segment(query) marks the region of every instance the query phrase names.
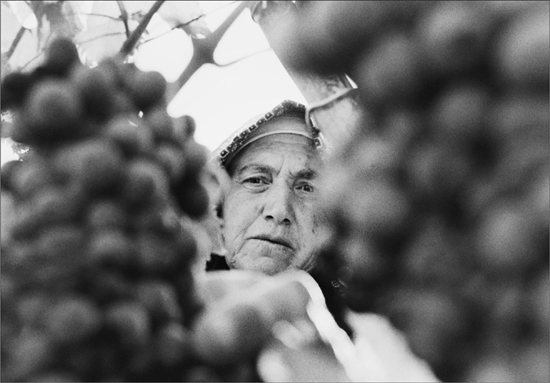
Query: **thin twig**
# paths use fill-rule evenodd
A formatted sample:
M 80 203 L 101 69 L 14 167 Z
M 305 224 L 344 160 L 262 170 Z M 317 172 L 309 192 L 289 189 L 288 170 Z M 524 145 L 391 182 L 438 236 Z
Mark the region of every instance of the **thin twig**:
M 130 34 L 131 34 L 128 23 L 128 13 L 122 1 L 117 1 L 118 6 L 120 10 L 121 14 L 120 18 L 121 18 L 124 24 L 125 29 L 127 38 L 130 38 Z
M 75 12 L 67 12 L 69 13 L 64 13 L 65 16 L 89 16 L 102 17 L 110 19 L 115 21 L 119 21 L 121 20 L 120 17 L 116 17 L 104 14 L 95 13 Z
M 181 29 L 202 18 L 218 11 L 226 7 L 234 4 L 238 2 L 239 1 L 233 1 L 231 2 L 223 5 L 206 13 L 204 13 L 184 23 L 177 25 L 173 27 L 168 31 L 162 33 L 149 39 L 142 42 L 142 44 L 144 44 L 154 40 L 163 36 L 177 29 Z
M 109 33 L 93 37 L 87 40 L 77 42 L 75 43 L 80 45 L 83 44 L 93 41 L 94 41 L 98 39 L 111 36 L 115 36 L 124 35 L 124 32 L 113 32 Z
M 163 4 L 165 0 L 157 0 L 141 21 L 137 28 L 133 31 L 131 35 L 125 42 L 120 50 L 120 56 L 125 57 L 130 54 L 135 47 L 146 28 L 153 16 Z
M 260 54 L 271 51 L 273 49 L 271 48 L 267 48 L 262 50 L 251 53 L 232 61 L 225 63 L 220 64 L 216 62 L 214 63 L 216 66 L 221 68 L 230 66 L 247 59 Z
M 10 47 L 6 54 L 7 59 L 10 59 L 18 45 L 23 36 L 23 35 L 27 30 L 28 29 L 22 26 L 19 30 Z
M 39 54 L 34 57 L 21 67 L 21 69 L 24 69 L 34 61 L 38 59 L 39 58 L 44 55 L 44 52 L 41 51 Z

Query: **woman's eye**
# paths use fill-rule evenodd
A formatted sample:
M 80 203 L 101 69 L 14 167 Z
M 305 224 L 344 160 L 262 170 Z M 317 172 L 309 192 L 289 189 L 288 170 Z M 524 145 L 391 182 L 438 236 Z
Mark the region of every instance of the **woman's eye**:
M 298 189 L 304 192 L 310 193 L 314 192 L 314 187 L 312 185 L 308 184 L 303 184 L 298 186 Z
M 264 177 L 247 177 L 249 178 L 245 178 L 242 182 L 243 185 L 250 188 L 259 189 L 263 188 L 269 184 L 269 180 Z
M 245 179 L 245 181 L 243 182 L 254 184 L 266 184 L 265 180 L 259 177 L 252 177 Z

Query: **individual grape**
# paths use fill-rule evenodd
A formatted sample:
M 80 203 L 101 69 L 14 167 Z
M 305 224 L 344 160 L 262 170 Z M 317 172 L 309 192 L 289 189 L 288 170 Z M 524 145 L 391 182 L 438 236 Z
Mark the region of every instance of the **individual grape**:
M 520 136 L 538 139 L 548 137 L 548 131 L 549 117 L 547 112 L 548 100 L 548 95 L 529 95 L 513 93 L 496 101 L 489 115 L 491 127 L 494 132 L 494 138 L 504 145 L 511 140 L 514 141 L 520 139 Z
M 430 67 L 435 73 L 446 75 L 461 73 L 476 67 L 482 60 L 488 38 L 488 30 L 491 26 L 489 21 L 489 17 L 485 10 L 476 3 L 454 2 L 438 2 L 434 7 L 423 14 L 422 19 L 418 21 L 418 39 L 421 51 L 426 57 Z
M 41 231 L 38 241 L 38 253 L 42 256 L 48 259 L 63 259 L 69 262 L 75 262 L 78 255 L 82 253 L 82 251 L 85 235 L 84 231 L 80 228 L 74 225 L 63 225 L 61 224 L 48 227 Z
M 508 81 L 520 87 L 539 88 L 548 93 L 548 58 L 550 54 L 548 45 L 549 37 L 549 10 L 547 6 L 541 9 L 535 9 L 515 19 L 505 32 L 498 43 L 498 55 L 495 59 L 504 80 Z
M 207 191 L 203 185 L 197 182 L 188 183 L 183 191 L 176 189 L 177 201 L 179 203 L 179 207 L 191 217 L 195 218 L 200 217 L 207 211 L 209 204 L 209 197 Z
M 150 153 L 154 151 L 154 136 L 152 132 L 141 124 L 139 120 L 130 120 L 127 116 L 123 115 L 114 118 L 109 121 L 105 129 L 105 135 L 117 144 L 127 158 L 130 158 L 136 155 Z
M 308 9 L 308 12 L 303 12 L 301 18 L 297 18 L 287 26 L 289 35 L 295 34 L 303 37 L 288 45 L 288 40 L 281 39 L 280 44 L 287 43 L 283 52 L 285 60 L 299 69 L 313 69 L 322 73 L 335 73 L 339 70 L 345 70 L 349 69 L 366 44 L 370 40 L 378 33 L 378 29 L 384 26 L 385 16 L 384 8 L 380 3 L 364 1 L 358 2 L 347 1 L 344 7 L 335 2 L 324 2 Z M 346 44 L 339 44 L 338 41 L 346 41 Z
M 52 362 L 52 344 L 46 335 L 36 332 L 21 333 L 13 342 L 13 348 L 9 356 L 10 359 L 8 367 L 4 370 L 5 374 L 4 378 L 8 380 L 19 380 L 49 366 Z
M 111 87 L 109 74 L 104 68 L 98 67 L 90 69 L 80 66 L 72 70 L 71 77 L 75 87 L 80 94 L 82 101 L 84 113 L 91 118 L 97 119 L 101 121 L 105 121 L 113 114 L 115 103 L 114 93 Z
M 143 346 L 147 344 L 151 335 L 151 323 L 146 309 L 138 303 L 130 302 L 119 302 L 111 304 L 106 310 L 104 319 L 106 327 L 113 330 L 123 346 L 130 348 Z
M 16 141 L 29 144 L 37 141 L 41 141 L 45 142 L 53 140 L 61 140 L 70 138 L 79 137 L 87 133 L 84 128 L 81 118 L 83 105 L 74 86 L 65 80 L 45 80 L 34 87 L 26 102 L 27 108 L 22 124 L 18 124 L 13 134 L 13 139 Z
M 93 296 L 100 305 L 111 303 L 117 301 L 125 301 L 134 299 L 136 296 L 135 286 L 127 276 L 117 271 L 105 269 L 100 272 L 88 275 L 84 284 L 85 285 L 84 289 L 89 295 Z
M 84 198 L 83 193 L 75 188 L 65 187 L 52 187 L 50 188 L 44 188 L 37 192 L 31 201 L 35 215 L 36 223 L 42 227 L 47 225 L 68 223 L 73 222 L 79 218 L 81 211 L 82 202 Z
M 186 170 L 186 159 L 181 153 L 181 149 L 175 145 L 169 144 L 159 144 L 157 147 L 157 155 L 161 163 L 164 167 L 166 171 L 169 176 L 171 183 L 175 183 L 179 180 L 184 177 Z
M 189 137 L 193 137 L 195 133 L 196 129 L 196 123 L 194 119 L 190 116 L 186 115 L 182 115 L 174 120 L 174 124 L 175 134 L 177 138 L 179 138 L 180 142 L 186 142 Z
M 166 200 L 169 194 L 167 177 L 162 171 L 161 165 L 145 159 L 136 159 L 126 165 L 127 177 L 126 181 L 123 187 L 122 195 L 125 202 L 130 206 L 147 206 L 155 201 L 162 200 Z
M 511 365 L 509 360 L 506 358 L 491 356 L 489 356 L 484 359 L 475 362 L 470 370 L 466 379 L 473 382 L 503 382 L 518 381 L 517 373 L 513 370 L 515 366 Z
M 184 362 L 192 356 L 192 351 L 191 336 L 190 332 L 183 327 L 180 323 L 173 321 L 159 330 L 155 343 L 155 346 L 158 351 L 159 361 L 166 366 L 173 366 Z
M 400 103 L 404 98 L 409 99 L 418 93 L 423 79 L 423 70 L 421 58 L 418 49 L 415 45 L 415 41 L 402 32 L 398 32 L 393 34 L 389 34 L 368 52 L 367 57 L 361 63 L 357 76 L 358 86 L 363 87 L 364 83 L 369 85 L 366 94 L 368 102 L 385 104 L 390 103 L 394 105 Z
M 490 272 L 501 273 L 516 272 L 520 269 L 525 269 L 536 263 L 539 252 L 536 244 L 540 242 L 537 238 L 537 229 L 535 223 L 527 211 L 514 204 L 508 204 L 503 206 L 496 206 L 488 211 L 486 216 L 481 219 L 477 235 L 480 260 Z
M 91 301 L 83 297 L 74 296 L 76 297 L 67 297 L 63 298 L 48 309 L 45 321 L 46 330 L 49 335 L 50 339 L 63 343 L 73 343 L 82 341 L 95 335 L 99 330 L 101 326 L 101 314 L 99 308 Z
M 213 365 L 230 365 L 240 360 L 245 360 L 251 358 L 258 352 L 260 346 L 267 337 L 269 332 L 264 323 L 258 309 L 250 305 L 236 304 L 218 312 L 208 313 L 198 319 L 193 330 L 193 343 L 196 354 L 207 363 Z M 236 350 L 235 344 L 240 345 Z
M 17 241 L 32 239 L 36 237 L 40 227 L 40 222 L 36 219 L 37 215 L 32 203 L 28 202 L 23 202 L 13 209 L 18 212 L 10 224 L 9 231 L 9 236 Z
M 169 140 L 175 135 L 173 120 L 168 114 L 165 107 L 157 106 L 147 112 L 144 116 L 144 120 L 150 127 L 157 141 Z
M 14 193 L 21 199 L 25 199 L 33 195 L 41 189 L 52 185 L 55 181 L 51 169 L 49 169 L 45 163 L 37 160 L 30 160 L 25 166 L 21 166 L 12 174 L 10 182 Z
M 132 259 L 135 255 L 134 245 L 128 236 L 122 230 L 114 228 L 103 228 L 103 230 L 97 230 L 90 236 L 87 251 L 91 263 L 95 265 L 115 265 L 122 268 L 126 268 L 132 263 Z
M 451 145 L 465 145 L 469 144 L 482 133 L 486 122 L 487 109 L 490 100 L 488 90 L 477 84 L 460 84 L 460 85 L 452 87 L 440 96 L 433 110 L 431 123 L 434 128 L 434 135 L 440 140 L 447 142 Z
M 172 286 L 164 282 L 152 280 L 150 281 L 144 281 L 137 286 L 137 296 L 141 304 L 149 310 L 153 318 L 157 318 L 162 321 L 168 320 L 176 322 L 181 319 L 182 313 L 178 303 L 177 293 Z
M 1 105 L 2 111 L 15 107 L 21 107 L 24 103 L 32 87 L 33 83 L 31 75 L 27 73 L 15 72 L 11 72 L 5 76 L 2 80 Z
M 93 229 L 125 229 L 129 223 L 126 211 L 120 204 L 113 200 L 98 200 L 91 203 L 86 213 L 86 217 L 85 219 L 89 227 Z
M 48 311 L 48 307 L 53 303 L 52 297 L 43 292 L 34 292 L 20 295 L 19 300 L 16 304 L 17 305 L 16 310 L 18 318 L 21 324 L 28 328 L 38 329 L 42 327 L 45 315 Z
M 46 50 L 46 64 L 51 71 L 62 76 L 66 76 L 72 68 L 80 64 L 79 54 L 75 44 L 69 38 L 55 38 L 49 45 Z
M 182 181 L 184 182 L 198 179 L 198 176 L 205 165 L 207 161 L 208 157 L 208 153 L 205 147 L 199 144 L 194 141 L 188 141 L 183 149 L 187 156 L 187 170 L 184 177 Z
M 113 96 L 114 100 L 114 110 L 118 113 L 122 115 L 132 114 L 136 112 L 136 107 L 133 103 L 130 96 L 122 91 L 116 91 Z
M 409 206 L 406 196 L 395 186 L 385 180 L 380 180 L 376 179 L 372 180 L 358 180 L 357 188 L 363 191 L 363 195 L 357 195 L 355 199 L 344 202 L 345 216 L 347 217 L 353 226 L 360 227 L 366 235 L 377 237 L 385 235 L 391 235 L 399 232 L 406 222 Z M 362 184 L 364 182 L 368 182 L 368 185 Z
M 129 87 L 130 94 L 137 107 L 141 110 L 145 111 L 156 105 L 162 104 L 164 99 L 167 85 L 163 75 L 155 71 L 148 72 L 136 71 L 133 75 Z
M 550 356 L 547 348 L 545 342 L 536 342 L 523 348 L 521 351 L 521 355 L 518 370 L 522 371 L 520 380 L 539 382 L 545 382 L 549 380 L 550 376 L 550 368 L 547 362 Z
M 137 243 L 137 249 L 139 264 L 141 269 L 153 275 L 160 274 L 173 273 L 177 270 L 179 270 L 178 265 L 180 261 L 180 255 L 174 244 L 166 242 L 166 239 L 161 236 L 148 232 L 140 234 L 136 239 Z
M 465 274 L 470 271 L 471 263 L 462 256 L 461 252 L 462 250 L 457 238 L 452 238 L 452 231 L 442 222 L 440 217 L 433 217 L 419 227 L 418 232 L 404 251 L 403 258 L 403 270 L 406 277 L 410 282 L 423 286 L 427 286 L 434 285 L 454 287 L 460 285 Z
M 7 162 L 2 165 L 1 170 L 1 190 L 10 192 L 13 191 L 13 178 L 15 173 L 16 173 L 23 163 L 23 161 L 13 160 Z
M 384 258 L 384 254 L 371 243 L 363 240 L 360 233 L 346 238 L 340 239 L 338 245 L 345 249 L 342 256 L 344 261 L 344 266 L 339 272 L 342 282 L 347 284 L 362 283 L 367 284 L 387 278 L 387 276 L 390 271 L 390 263 Z M 365 301 L 369 299 L 365 296 L 364 298 Z
M 57 169 L 63 174 L 70 177 L 75 180 L 90 195 L 102 195 L 111 193 L 115 190 L 120 187 L 124 180 L 126 170 L 124 164 L 122 155 L 118 147 L 103 141 L 95 139 L 91 139 L 72 144 L 60 153 L 55 160 Z

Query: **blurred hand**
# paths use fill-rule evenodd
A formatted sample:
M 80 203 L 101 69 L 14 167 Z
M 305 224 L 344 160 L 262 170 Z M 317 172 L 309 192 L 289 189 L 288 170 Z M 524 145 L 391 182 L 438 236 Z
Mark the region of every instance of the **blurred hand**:
M 411 353 L 403 336 L 395 330 L 385 318 L 372 314 L 349 313 L 348 320 L 356 335 L 352 341 L 337 325 L 326 306 L 320 289 L 310 275 L 302 271 L 288 271 L 272 277 L 250 271 L 234 270 L 204 274 L 198 278 L 198 291 L 207 307 L 195 323 L 193 343 L 197 354 L 207 363 L 220 366 L 233 364 L 257 358 L 257 368 L 263 381 L 437 381 L 429 366 Z

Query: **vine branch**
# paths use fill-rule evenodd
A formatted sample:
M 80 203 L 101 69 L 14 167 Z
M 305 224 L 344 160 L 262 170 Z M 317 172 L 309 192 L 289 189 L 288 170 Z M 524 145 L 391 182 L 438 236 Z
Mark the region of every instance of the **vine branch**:
M 213 33 L 204 39 L 193 39 L 194 52 L 191 61 L 177 80 L 176 79 L 175 86 L 176 84 L 179 90 L 201 66 L 207 63 L 215 64 L 213 58 L 213 54 L 220 40 L 228 29 L 247 6 L 247 1 L 242 1 Z
M 24 34 L 27 29 L 25 27 L 21 27 L 18 32 L 11 45 L 9 49 L 6 53 L 7 60 L 8 59 L 10 59 L 18 45 Z
M 268 48 L 253 52 L 244 56 L 229 62 L 225 63 L 219 63 L 215 62 L 215 65 L 221 68 L 230 66 L 242 61 L 243 61 L 257 55 L 268 52 L 272 50 L 272 48 Z
M 163 4 L 165 0 L 157 0 L 141 21 L 140 23 L 123 45 L 119 53 L 123 58 L 129 55 L 135 47 L 140 38 L 146 29 L 153 16 Z

